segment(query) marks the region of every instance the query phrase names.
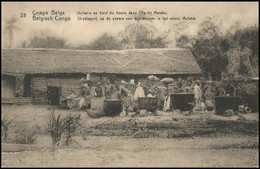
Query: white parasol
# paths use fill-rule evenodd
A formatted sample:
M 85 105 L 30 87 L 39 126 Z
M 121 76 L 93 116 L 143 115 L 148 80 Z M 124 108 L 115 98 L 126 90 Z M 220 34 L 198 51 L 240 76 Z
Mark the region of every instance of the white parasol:
M 159 79 L 159 78 L 153 75 L 150 75 L 147 77 L 149 80 L 153 80 L 158 81 Z
M 175 81 L 173 78 L 162 78 L 164 79 L 160 80 L 160 82 L 169 83 L 171 83 Z

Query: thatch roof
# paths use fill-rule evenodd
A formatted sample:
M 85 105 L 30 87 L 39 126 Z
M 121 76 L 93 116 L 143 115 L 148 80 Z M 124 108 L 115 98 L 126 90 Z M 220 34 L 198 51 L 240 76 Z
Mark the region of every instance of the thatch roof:
M 201 71 L 191 52 L 189 50 L 179 49 L 143 49 L 99 51 L 87 50 L 70 50 L 48 49 L 2 49 L 2 73 L 8 74 L 9 73 L 26 73 L 30 74 L 41 73 L 84 73 L 88 72 L 97 73 L 108 73 L 131 74 L 200 74 Z

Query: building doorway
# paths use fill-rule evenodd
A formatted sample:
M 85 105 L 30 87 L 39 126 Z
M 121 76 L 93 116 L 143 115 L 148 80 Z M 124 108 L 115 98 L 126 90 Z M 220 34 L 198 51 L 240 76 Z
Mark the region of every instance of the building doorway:
M 24 80 L 24 97 L 31 97 L 32 93 L 31 95 L 31 77 L 27 75 L 25 75 Z
M 60 100 L 61 88 L 56 86 L 47 86 L 47 96 L 48 104 L 53 105 L 60 105 Z
M 15 95 L 15 77 L 13 76 L 5 75 L 1 75 L 1 103 L 4 103 L 13 104 L 13 100 Z

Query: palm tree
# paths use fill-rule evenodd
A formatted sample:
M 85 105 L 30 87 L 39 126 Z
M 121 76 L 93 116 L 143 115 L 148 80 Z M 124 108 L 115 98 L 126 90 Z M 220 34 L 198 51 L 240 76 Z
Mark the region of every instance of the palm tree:
M 18 21 L 18 18 L 14 17 L 11 18 L 6 21 L 6 24 L 5 29 L 8 30 L 9 34 L 9 45 L 10 49 L 12 47 L 13 35 L 13 30 L 20 30 L 20 28 L 14 24 Z

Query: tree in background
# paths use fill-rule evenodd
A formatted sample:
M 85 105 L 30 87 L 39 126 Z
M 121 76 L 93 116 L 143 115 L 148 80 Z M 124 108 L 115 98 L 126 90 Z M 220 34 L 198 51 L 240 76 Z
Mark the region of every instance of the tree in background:
M 259 31 L 257 27 L 258 26 L 253 26 L 243 29 L 238 29 L 235 33 L 233 37 L 233 43 L 235 43 L 239 46 L 240 46 L 243 52 L 243 54 L 241 60 L 243 60 L 243 63 L 242 61 L 241 66 L 246 66 L 249 72 L 245 74 L 247 74 L 255 76 L 258 74 L 257 67 L 259 66 L 258 61 L 259 56 L 258 49 L 258 37 Z
M 206 75 L 209 73 L 212 75 L 212 79 L 215 80 L 219 80 L 221 77 L 222 73 L 226 68 L 228 64 L 228 60 L 227 55 L 226 53 L 229 48 L 227 41 L 223 37 L 220 31 L 220 26 L 219 28 L 218 23 L 216 23 L 214 18 L 210 18 L 208 17 L 200 24 L 200 29 L 196 38 L 195 43 L 192 47 L 191 49 L 198 63 L 201 68 L 203 73 Z
M 164 48 L 166 47 L 168 43 L 166 40 L 166 36 L 161 34 L 156 36 L 157 33 L 158 35 L 158 30 L 153 26 L 149 24 L 142 24 L 139 22 L 128 25 L 122 32 L 121 31 L 119 35 L 121 38 L 121 42 L 123 46 L 123 48 L 127 49 L 136 48 Z
M 206 17 L 200 25 L 200 29 L 198 33 L 198 37 L 196 38 L 201 39 L 203 40 L 208 39 L 208 40 L 213 38 L 217 36 L 221 36 L 222 32 L 221 31 L 221 22 L 218 17 L 214 16 L 215 17 Z
M 18 18 L 14 17 L 11 18 L 6 21 L 6 24 L 4 28 L 8 31 L 9 37 L 9 46 L 10 48 L 12 47 L 13 37 L 14 39 L 13 35 L 13 31 L 16 30 L 20 30 L 20 28 L 16 25 L 18 20 Z
M 193 37 L 184 34 L 180 36 L 176 39 L 176 46 L 178 47 L 191 49 L 191 50 L 194 55 L 197 62 L 201 68 L 203 73 L 206 76 L 209 72 L 214 80 L 220 80 L 223 73 L 228 74 L 228 76 L 237 77 L 245 75 L 248 76 L 255 76 L 257 75 L 256 71 L 258 66 L 258 48 L 257 46 L 258 28 L 255 26 L 242 29 L 239 22 L 237 22 L 231 26 L 228 32 L 224 34 L 221 27 L 221 20 L 220 22 L 215 18 L 207 17 L 200 25 L 200 29 L 197 35 Z
M 34 36 L 29 42 L 29 43 L 28 47 L 35 48 L 64 48 L 65 46 L 65 41 L 64 39 L 52 36 L 46 36 L 42 37 Z
M 241 67 L 240 65 L 241 63 L 241 48 L 237 47 L 238 48 L 232 48 L 228 50 L 227 54 L 229 61 L 228 65 L 227 66 L 227 74 L 231 74 L 235 77 L 238 77 L 239 75 L 239 71 Z
M 165 48 L 169 42 L 167 42 L 166 37 L 167 39 L 167 35 L 161 34 L 159 32 L 156 28 L 156 27 L 152 25 L 153 20 L 143 20 L 142 18 L 150 17 L 153 15 L 147 15 L 144 11 L 146 10 L 142 9 L 135 15 L 128 16 L 131 17 L 135 20 L 135 23 L 130 24 L 126 26 L 124 30 L 119 33 L 119 37 L 121 38 L 121 42 L 123 46 L 124 49 L 141 48 Z
M 108 33 L 103 34 L 93 41 L 91 43 L 82 45 L 78 47 L 77 48 L 77 49 L 88 50 L 112 50 L 125 49 L 146 48 L 164 48 L 166 47 L 168 43 L 166 40 L 166 35 L 163 35 L 155 36 L 158 30 L 153 26 L 148 24 L 146 25 L 139 22 L 136 23 L 132 24 L 131 24 L 126 27 L 123 31 L 118 34 L 119 38 L 117 38 L 111 35 L 107 34 Z
M 166 47 L 168 43 L 166 40 L 167 35 L 159 34 L 157 29 L 151 24 L 149 24 L 153 21 L 145 21 L 141 18 L 148 16 L 144 13 L 144 10 L 140 10 L 136 15 L 131 15 L 128 17 L 132 17 L 134 21 L 134 23 L 130 24 L 122 31 L 115 37 L 108 34 L 107 33 L 103 34 L 90 43 L 79 46 L 77 49 L 81 49 L 102 50 L 110 50 L 125 49 L 146 48 L 164 48 Z
M 180 37 L 176 39 L 176 47 L 181 48 L 190 48 L 188 49 L 192 48 L 193 44 L 194 46 L 195 39 L 192 37 L 190 37 L 186 35 L 181 35 Z
M 179 21 L 181 22 L 176 22 L 168 31 L 168 38 L 175 39 L 175 43 L 174 41 L 172 41 L 172 45 L 177 47 L 180 48 L 189 48 L 189 49 L 194 45 L 195 41 L 195 37 L 194 32 L 196 32 L 196 29 L 195 31 L 193 26 L 193 32 L 191 31 L 190 26 L 190 22 L 186 21 Z
M 258 35 L 258 28 L 255 26 L 248 27 L 243 29 L 241 27 L 240 28 L 238 23 L 234 23 L 236 24 L 230 27 L 236 27 L 235 31 L 232 32 L 234 33 L 228 33 L 223 37 L 227 40 L 225 41 L 229 44 L 226 46 L 230 49 L 227 52 L 229 63 L 226 69 L 226 73 L 231 76 L 236 76 L 234 77 L 243 76 L 258 76 L 258 43 L 257 45 L 258 41 L 257 39 Z
M 27 46 L 27 42 L 26 41 L 22 41 L 21 44 L 22 48 L 26 48 Z
M 123 48 L 121 46 L 121 44 L 119 40 L 118 40 L 114 37 L 106 33 L 104 34 L 103 34 L 89 44 L 85 45 L 80 45 L 82 46 L 77 47 L 77 49 L 88 50 L 115 50 Z

